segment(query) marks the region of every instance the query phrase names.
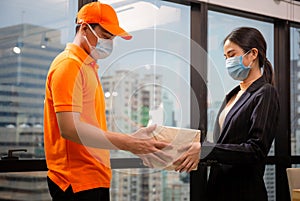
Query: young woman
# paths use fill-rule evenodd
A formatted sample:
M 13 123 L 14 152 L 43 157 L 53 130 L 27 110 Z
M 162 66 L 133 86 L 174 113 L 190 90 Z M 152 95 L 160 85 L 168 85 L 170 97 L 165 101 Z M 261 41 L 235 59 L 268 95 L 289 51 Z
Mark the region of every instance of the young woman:
M 210 153 L 206 156 L 206 160 L 216 160 L 218 165 L 211 167 L 208 185 L 208 196 L 213 200 L 248 201 L 267 201 L 267 193 L 263 179 L 265 168 L 265 161 L 275 136 L 278 124 L 279 110 L 279 103 L 277 91 L 274 87 L 274 80 L 272 67 L 266 56 L 267 45 L 263 36 L 257 29 L 246 27 L 241 27 L 230 33 L 224 40 L 224 55 L 226 59 L 226 67 L 230 76 L 236 80 L 241 80 L 240 84 L 227 95 L 224 101 L 217 118 L 214 134 L 217 140 L 216 144 Z
M 212 201 L 267 201 L 267 193 L 263 179 L 265 168 L 265 164 L 266 158 L 277 131 L 279 112 L 279 104 L 277 91 L 274 87 L 274 82 L 272 66 L 266 57 L 266 52 L 267 46 L 264 37 L 257 29 L 248 27 L 241 27 L 231 32 L 224 40 L 224 54 L 226 61 L 226 67 L 230 76 L 234 79 L 240 81 L 240 84 L 228 93 L 221 107 L 217 117 L 214 133 L 215 143 L 213 144 L 203 143 L 201 149 L 201 160 L 206 161 L 214 161 L 214 165 L 211 166 L 208 182 L 207 191 L 207 200 Z M 195 145 L 194 148 L 196 150 L 200 148 Z

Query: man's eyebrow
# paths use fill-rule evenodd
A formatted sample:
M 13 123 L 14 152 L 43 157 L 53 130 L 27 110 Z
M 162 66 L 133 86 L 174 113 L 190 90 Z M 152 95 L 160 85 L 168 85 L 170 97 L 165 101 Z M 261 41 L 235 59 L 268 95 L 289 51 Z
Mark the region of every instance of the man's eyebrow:
M 103 28 L 103 32 L 106 34 L 113 35 L 111 33 L 104 29 Z
M 115 37 L 115 35 L 111 35 L 113 34 L 103 32 L 102 35 L 104 37 L 107 39 L 113 39 L 111 38 Z
M 102 27 L 100 26 L 101 31 L 106 34 L 108 34 L 112 36 L 114 35 L 112 34 L 108 31 Z
M 103 32 L 106 34 L 110 36 L 111 37 L 115 36 L 109 32 Z

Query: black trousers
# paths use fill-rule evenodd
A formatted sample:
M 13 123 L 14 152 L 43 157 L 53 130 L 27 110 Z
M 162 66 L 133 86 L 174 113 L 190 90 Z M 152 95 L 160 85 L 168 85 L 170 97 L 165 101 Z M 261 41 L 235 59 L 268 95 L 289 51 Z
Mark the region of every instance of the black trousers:
M 66 191 L 61 190 L 48 176 L 47 178 L 48 186 L 50 194 L 52 198 L 52 201 L 109 201 L 110 197 L 109 188 L 97 188 L 83 191 L 76 193 L 74 193 L 71 186 L 68 187 Z

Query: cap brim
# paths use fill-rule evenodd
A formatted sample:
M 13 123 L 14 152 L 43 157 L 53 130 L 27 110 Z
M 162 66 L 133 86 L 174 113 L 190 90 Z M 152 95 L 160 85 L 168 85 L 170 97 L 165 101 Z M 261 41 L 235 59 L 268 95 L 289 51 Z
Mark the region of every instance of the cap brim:
M 109 32 L 114 35 L 119 36 L 126 40 L 128 40 L 132 39 L 132 35 L 131 35 L 120 27 L 116 25 L 109 25 L 101 24 L 102 27 Z
M 121 37 L 126 40 L 131 40 L 132 39 L 132 35 L 129 35 L 129 34 L 125 36 L 118 35 Z

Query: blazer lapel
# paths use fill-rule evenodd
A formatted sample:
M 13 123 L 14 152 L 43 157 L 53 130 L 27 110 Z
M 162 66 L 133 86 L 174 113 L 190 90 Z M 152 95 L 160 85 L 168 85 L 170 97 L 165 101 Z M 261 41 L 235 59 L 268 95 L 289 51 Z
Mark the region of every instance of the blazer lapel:
M 227 127 L 230 121 L 234 115 L 246 101 L 247 101 L 251 94 L 246 91 L 245 91 L 239 99 L 233 106 L 226 116 L 226 117 L 223 124 L 221 132 L 221 135 L 218 141 L 218 143 L 222 142 L 225 137 L 225 132 L 223 132 Z
M 232 118 L 244 104 L 250 97 L 252 93 L 262 86 L 265 82 L 262 77 L 261 77 L 253 83 L 252 84 L 242 95 L 233 106 L 229 112 L 228 113 L 225 119 L 223 124 L 222 129 L 220 132 L 220 136 L 218 140 L 218 143 L 221 143 L 226 136 L 225 135 L 225 130 L 227 130 L 227 127 L 229 123 Z M 239 86 L 238 86 L 230 92 L 226 98 L 226 102 L 228 102 L 232 96 L 238 92 Z M 224 109 L 223 107 L 222 110 Z

